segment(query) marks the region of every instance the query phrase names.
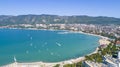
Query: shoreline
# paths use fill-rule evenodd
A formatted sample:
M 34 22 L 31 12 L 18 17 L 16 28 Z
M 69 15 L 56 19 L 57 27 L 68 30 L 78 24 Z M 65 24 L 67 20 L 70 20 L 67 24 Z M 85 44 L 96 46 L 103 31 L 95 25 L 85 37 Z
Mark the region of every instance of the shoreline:
M 95 36 L 97 36 L 101 38 L 110 39 L 107 37 L 95 34 L 82 32 L 83 31 L 77 31 L 67 30 L 55 29 L 57 30 L 53 29 L 43 29 L 31 28 L 0 28 L 1 29 L 14 29 L 27 30 L 42 30 L 55 31 L 65 31 L 66 33 L 66 30 L 69 34 L 70 32 L 73 33 L 78 33 L 90 35 Z
M 18 66 L 16 67 L 26 66 L 33 67 L 30 65 L 37 66 L 50 67 L 52 67 L 58 64 L 60 64 L 60 66 L 62 66 L 68 64 L 72 64 L 77 63 L 81 61 L 85 60 L 85 56 L 83 56 L 81 57 L 75 58 L 63 61 L 57 62 L 45 62 L 41 61 L 35 62 L 22 62 L 24 63 L 20 62 L 16 62 L 9 64 L 1 66 L 4 67 L 15 67 Z M 98 49 L 98 46 L 93 53 L 92 51 L 90 54 L 86 54 L 89 55 L 96 53 L 97 53 Z
M 77 58 L 69 59 L 70 60 L 60 61 L 60 62 L 42 62 L 42 61 L 39 61 L 39 62 L 23 62 L 24 63 L 14 62 L 15 63 L 7 64 L 7 65 L 3 65 L 3 67 L 8 67 L 9 66 L 10 67 L 10 66 L 16 66 L 17 65 L 19 67 L 19 66 L 39 65 L 39 66 L 41 65 L 45 67 L 48 67 L 49 65 L 51 67 L 55 66 L 56 64 L 65 65 L 65 64 L 73 64 L 74 63 L 80 62 L 80 61 L 85 60 L 85 56 L 77 57 Z M 61 30 L 60 31 L 68 31 L 68 34 L 69 32 L 72 32 L 72 33 L 81 33 L 81 34 L 92 35 L 92 36 L 96 36 L 102 38 L 108 39 L 108 37 L 105 37 L 100 35 L 92 34 L 91 33 L 86 33 L 81 31 Z M 31 29 L 29 28 L 29 29 L 24 29 L 24 30 L 49 30 L 49 31 L 59 31 L 59 30 L 51 30 L 51 29 Z M 98 50 L 98 47 L 95 49 L 96 50 L 86 55 L 91 55 L 91 54 L 97 53 Z M 6 28 L 6 29 L 20 29 L 20 28 Z M 4 28 L 1 28 L 4 29 Z M 21 28 L 22 29 L 22 28 Z

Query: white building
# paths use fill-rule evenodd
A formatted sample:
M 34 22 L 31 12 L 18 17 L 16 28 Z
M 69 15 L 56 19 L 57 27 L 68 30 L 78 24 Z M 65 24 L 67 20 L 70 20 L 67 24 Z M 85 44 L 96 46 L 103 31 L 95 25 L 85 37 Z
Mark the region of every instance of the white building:
M 120 61 L 120 50 L 118 53 L 118 58 Z

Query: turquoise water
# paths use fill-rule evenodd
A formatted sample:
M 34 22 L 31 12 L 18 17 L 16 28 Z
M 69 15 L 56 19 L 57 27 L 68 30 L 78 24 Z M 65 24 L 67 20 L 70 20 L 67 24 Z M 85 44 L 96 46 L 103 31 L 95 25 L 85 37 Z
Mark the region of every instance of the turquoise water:
M 16 58 L 18 63 L 19 62 L 34 62 L 38 61 L 49 62 L 57 62 L 67 60 L 74 58 L 81 57 L 79 56 L 84 56 L 94 51 L 99 44 L 98 43 L 99 37 L 87 35 L 85 34 L 75 33 L 71 33 L 67 31 L 58 31 L 40 30 L 31 30 L 13 29 L 0 29 L 0 65 L 8 64 L 14 62 L 14 55 Z

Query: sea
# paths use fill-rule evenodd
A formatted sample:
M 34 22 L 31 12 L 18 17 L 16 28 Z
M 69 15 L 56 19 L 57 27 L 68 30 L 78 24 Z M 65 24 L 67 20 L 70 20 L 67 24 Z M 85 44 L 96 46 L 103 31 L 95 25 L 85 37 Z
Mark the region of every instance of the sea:
M 52 30 L 38 30 L 20 29 L 0 29 L 0 66 L 3 65 L 9 64 L 15 62 L 15 61 L 20 62 L 40 62 L 38 61 L 47 62 L 58 62 L 72 59 L 84 56 L 89 54 L 95 51 L 96 49 L 99 45 L 98 41 L 100 38 L 100 37 L 89 35 L 81 33 L 76 33 L 68 31 L 56 30 L 58 31 Z

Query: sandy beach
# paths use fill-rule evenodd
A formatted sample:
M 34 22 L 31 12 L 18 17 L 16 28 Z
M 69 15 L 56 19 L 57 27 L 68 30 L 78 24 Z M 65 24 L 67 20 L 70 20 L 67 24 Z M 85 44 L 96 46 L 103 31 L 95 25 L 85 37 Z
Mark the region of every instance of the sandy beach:
M 24 63 L 14 62 L 14 63 L 3 66 L 1 67 L 52 67 L 56 65 L 56 64 L 60 64 L 60 67 L 63 67 L 63 65 L 70 64 L 77 63 L 81 61 L 85 60 L 85 57 L 79 57 L 77 58 L 64 61 L 51 63 L 43 62 L 34 62 L 26 63 L 28 62 Z M 97 53 L 98 49 L 97 47 L 96 50 L 93 52 L 87 55 L 90 55 L 96 53 Z
M 1 67 L 52 67 L 56 65 L 56 64 L 60 64 L 60 67 L 63 67 L 63 65 L 76 63 L 81 61 L 85 59 L 84 57 L 78 57 L 80 58 L 72 59 L 68 60 L 59 62 L 52 63 L 42 62 L 34 62 L 26 63 L 28 62 L 24 63 L 14 62 L 14 63 L 3 66 Z
M 107 37 L 95 34 L 87 33 L 81 32 L 83 31 L 78 31 L 78 33 L 87 34 L 88 35 L 97 36 L 103 39 L 110 39 Z

